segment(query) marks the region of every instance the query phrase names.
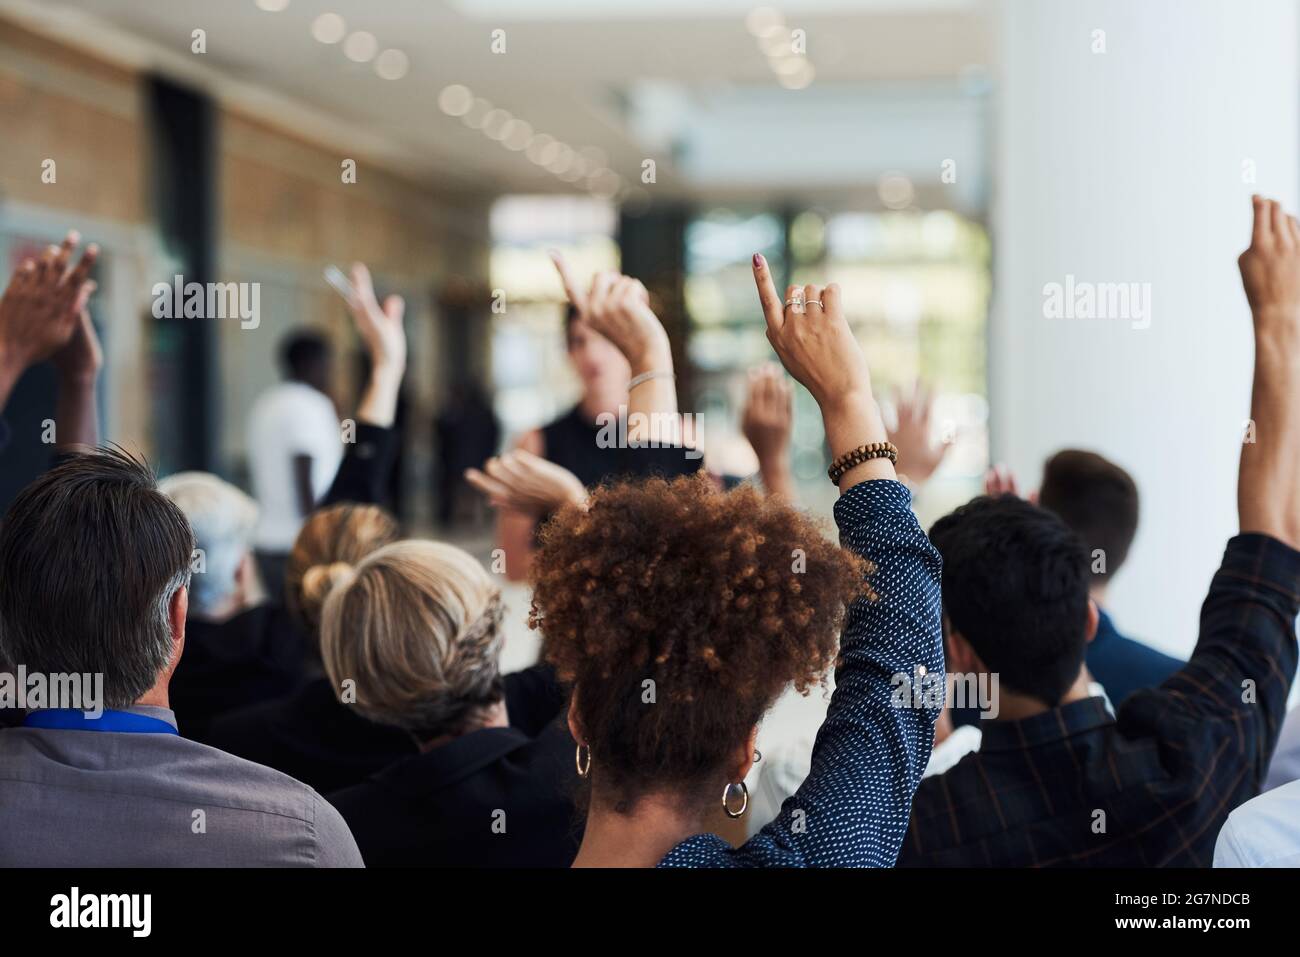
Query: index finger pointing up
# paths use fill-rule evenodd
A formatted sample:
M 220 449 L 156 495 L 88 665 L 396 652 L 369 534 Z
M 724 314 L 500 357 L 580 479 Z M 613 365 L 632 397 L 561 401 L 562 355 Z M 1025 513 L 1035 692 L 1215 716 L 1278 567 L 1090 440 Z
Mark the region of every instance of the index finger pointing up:
M 761 254 L 755 253 L 753 257 L 753 271 L 758 292 L 769 332 L 779 331 L 784 323 L 784 309 L 782 301 L 775 288 L 767 262 Z

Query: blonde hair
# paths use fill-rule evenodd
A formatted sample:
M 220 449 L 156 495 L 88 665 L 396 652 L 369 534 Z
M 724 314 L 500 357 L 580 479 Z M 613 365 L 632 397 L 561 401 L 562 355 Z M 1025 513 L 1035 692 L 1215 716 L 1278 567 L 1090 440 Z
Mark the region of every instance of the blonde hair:
M 469 731 L 488 709 L 504 697 L 499 669 L 502 608 L 499 589 L 478 561 L 462 550 L 446 544 L 411 540 L 387 545 L 366 557 L 330 591 L 321 615 L 321 655 L 337 695 L 348 680 L 354 681 L 356 709 L 373 720 L 407 729 L 425 739 Z
M 318 638 L 322 606 L 331 589 L 349 579 L 353 566 L 375 550 L 398 540 L 399 530 L 396 521 L 379 506 L 344 503 L 318 510 L 308 517 L 296 539 L 285 569 L 285 600 L 287 608 L 299 626 L 308 635 Z

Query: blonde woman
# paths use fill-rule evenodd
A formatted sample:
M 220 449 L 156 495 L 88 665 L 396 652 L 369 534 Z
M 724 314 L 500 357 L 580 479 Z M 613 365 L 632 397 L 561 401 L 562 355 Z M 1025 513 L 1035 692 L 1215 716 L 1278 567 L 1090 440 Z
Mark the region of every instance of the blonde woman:
M 326 675 L 318 657 L 320 610 L 334 584 L 369 553 L 398 539 L 397 523 L 381 508 L 371 505 L 344 503 L 321 509 L 311 515 L 296 538 L 285 572 L 285 603 L 308 648 L 307 675 L 301 686 L 291 695 L 227 714 L 213 722 L 207 742 L 233 754 L 282 771 L 323 793 L 355 783 L 392 762 L 415 752 L 414 743 L 401 730 L 373 723 L 339 702 L 336 689 Z
M 331 683 L 364 716 L 380 724 L 403 728 L 421 752 L 394 764 L 361 783 L 327 796 L 348 821 L 368 866 L 567 866 L 573 861 L 579 843 L 570 796 L 575 787 L 574 744 L 561 717 L 564 697 L 544 665 L 504 677 L 499 672 L 502 608 L 497 584 L 472 556 L 447 544 L 404 540 L 377 550 L 339 578 L 322 611 L 321 652 Z

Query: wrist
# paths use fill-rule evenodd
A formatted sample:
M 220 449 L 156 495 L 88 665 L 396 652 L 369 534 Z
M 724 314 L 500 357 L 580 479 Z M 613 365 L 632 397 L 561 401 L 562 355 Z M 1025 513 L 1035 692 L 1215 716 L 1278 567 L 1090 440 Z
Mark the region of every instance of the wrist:
M 666 343 L 662 345 L 651 346 L 636 356 L 628 356 L 628 364 L 632 369 L 633 378 L 649 372 L 672 372 L 672 351 Z
M 97 380 L 99 372 L 98 368 L 91 369 L 57 370 L 56 377 L 60 389 L 89 389 L 93 388 Z
M 374 363 L 371 372 L 371 381 L 376 385 L 381 387 L 395 389 L 399 387 L 405 372 L 405 363 L 389 360 L 385 360 Z

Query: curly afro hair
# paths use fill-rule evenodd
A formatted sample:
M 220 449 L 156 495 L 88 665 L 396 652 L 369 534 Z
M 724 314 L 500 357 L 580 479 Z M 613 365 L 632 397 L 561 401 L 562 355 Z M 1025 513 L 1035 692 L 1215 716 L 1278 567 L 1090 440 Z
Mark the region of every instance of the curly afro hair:
M 593 786 L 601 799 L 624 813 L 645 793 L 675 794 L 692 804 L 723 785 L 727 763 L 777 696 L 791 683 L 802 693 L 822 680 L 834 661 L 846 607 L 858 597 L 873 597 L 865 583 L 869 564 L 828 540 L 819 524 L 803 513 L 748 486 L 723 493 L 702 476 L 603 487 L 593 492 L 586 509 L 565 507 L 543 528 L 533 566 L 534 590 L 529 624 L 544 631 L 543 656 L 574 689 L 574 715 L 590 748 Z

